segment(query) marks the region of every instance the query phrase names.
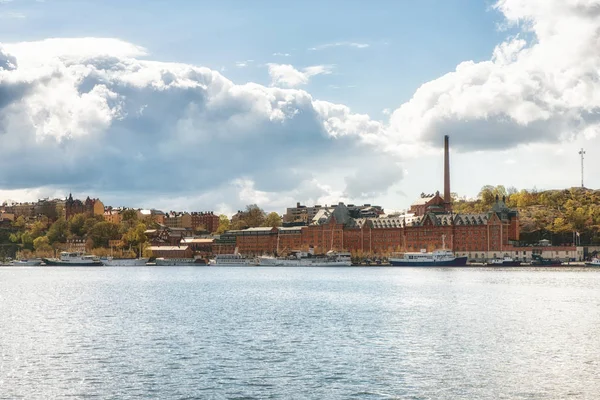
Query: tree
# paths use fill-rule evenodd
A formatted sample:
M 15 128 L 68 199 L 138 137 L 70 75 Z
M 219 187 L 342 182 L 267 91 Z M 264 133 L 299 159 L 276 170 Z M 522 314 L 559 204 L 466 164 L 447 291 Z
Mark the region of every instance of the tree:
M 105 222 L 103 216 L 96 215 L 94 216 L 88 217 L 85 221 L 83 227 L 83 231 L 84 235 L 91 233 L 92 229 L 96 224 L 100 223 Z M 112 224 L 117 226 L 118 228 L 118 225 L 114 224 Z
M 81 237 L 85 235 L 84 225 L 86 221 L 86 217 L 85 214 L 76 214 L 68 221 L 69 229 L 70 233 L 75 236 Z
M 52 224 L 50 228 L 47 233 L 50 245 L 58 242 L 60 243 L 65 243 L 67 239 L 68 233 L 68 224 L 65 219 L 61 218 Z
M 33 240 L 33 246 L 36 252 L 51 252 L 52 250 L 49 240 L 47 236 L 41 236 Z
M 120 226 L 111 222 L 96 222 L 90 230 L 89 233 L 89 237 L 92 241 L 93 247 L 108 247 L 109 241 L 119 239 L 119 232 Z
M 245 219 L 238 218 L 234 219 L 233 219 L 230 225 L 230 228 L 234 230 L 246 229 L 251 226 L 246 222 L 246 220 Z
M 48 227 L 48 218 L 44 216 L 32 224 L 29 228 L 30 235 L 31 235 L 33 239 L 37 238 L 43 235 Z
M 122 236 L 122 240 L 125 246 L 134 248 L 136 252 L 138 252 L 140 245 L 145 243 L 147 241 L 147 237 L 145 233 L 146 229 L 146 225 L 144 223 L 138 222 L 137 225 L 131 228 Z
M 129 228 L 133 227 L 137 224 L 138 218 L 138 214 L 136 210 L 130 209 L 126 209 L 128 210 L 124 210 L 121 214 L 122 221 L 125 228 Z
M 229 218 L 225 215 L 219 215 L 219 224 L 216 232 L 217 234 L 221 234 L 230 229 L 230 222 Z
M 12 224 L 14 228 L 20 229 L 24 229 L 26 225 L 26 222 L 24 217 L 23 216 L 19 216 Z
M 262 226 L 265 220 L 266 215 L 264 211 L 255 204 L 250 204 L 252 205 L 247 205 L 245 211 L 241 211 L 234 215 L 231 221 L 231 229 L 244 229 L 250 227 L 257 227 Z
M 264 227 L 278 227 L 282 225 L 282 220 L 279 214 L 275 212 L 270 212 L 266 217 L 262 225 Z

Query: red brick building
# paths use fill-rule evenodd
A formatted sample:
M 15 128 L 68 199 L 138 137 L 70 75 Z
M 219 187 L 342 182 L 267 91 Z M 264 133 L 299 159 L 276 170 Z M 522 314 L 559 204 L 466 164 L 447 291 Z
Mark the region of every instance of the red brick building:
M 64 207 L 65 207 L 65 217 L 68 221 L 72 217 L 77 214 L 85 214 L 89 216 L 96 215 L 104 215 L 104 206 L 99 199 L 92 199 L 88 196 L 84 202 L 78 199 L 73 199 L 72 194 L 69 194 L 69 197 L 66 199 Z
M 312 246 L 316 254 L 325 253 L 330 250 L 359 252 L 375 255 L 386 255 L 393 252 L 418 251 L 425 249 L 430 251 L 444 247 L 460 254 L 477 253 L 503 253 L 515 251 L 510 242 L 519 240 L 518 217 L 517 212 L 507 208 L 503 200 L 498 198 L 492 209 L 488 213 L 471 214 L 435 213 L 429 212 L 407 225 L 403 217 L 354 219 L 349 216 L 348 209 L 344 204 L 340 204 L 328 215 L 315 224 L 303 227 L 283 228 L 252 228 L 244 230 L 227 232 L 236 237 L 236 246 L 241 254 L 252 255 L 283 253 L 292 250 L 306 250 Z
M 510 243 L 519 240 L 519 220 L 517 211 L 507 208 L 504 198 L 497 198 L 490 212 L 475 214 L 453 214 L 450 193 L 449 155 L 448 136 L 444 140 L 444 193 L 443 198 L 438 191 L 433 195 L 422 195 L 411 207 L 409 216 L 352 218 L 350 209 L 342 203 L 333 208 L 322 208 L 317 211 L 310 225 L 296 228 L 254 228 L 238 231 L 229 231 L 230 235 L 236 238 L 236 246 L 242 254 L 255 255 L 313 248 L 316 254 L 325 253 L 330 250 L 360 252 L 364 254 L 385 256 L 393 252 L 419 251 L 424 249 L 428 251 L 445 248 L 474 259 L 485 259 L 507 254 L 517 255 L 518 251 Z
M 216 232 L 218 228 L 219 224 L 219 216 L 214 214 L 212 211 L 207 212 L 191 212 L 191 226 L 193 230 L 195 230 L 200 227 L 204 227 L 204 229 L 210 233 Z

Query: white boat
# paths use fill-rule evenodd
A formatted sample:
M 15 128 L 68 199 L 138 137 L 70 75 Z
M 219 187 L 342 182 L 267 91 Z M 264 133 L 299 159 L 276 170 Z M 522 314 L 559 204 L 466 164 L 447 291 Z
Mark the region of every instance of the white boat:
M 419 267 L 432 267 L 455 266 L 465 266 L 467 262 L 467 257 L 456 257 L 451 250 L 438 250 L 431 252 L 427 252 L 423 250 L 420 252 L 407 252 L 398 257 L 390 257 L 389 261 L 392 266 Z
M 233 254 L 220 254 L 216 255 L 214 259 L 210 260 L 210 265 L 217 266 L 250 266 L 257 265 L 256 260 L 246 258 L 237 252 Z
M 600 258 L 593 258 L 590 262 L 586 262 L 585 265 L 589 266 L 600 267 Z
M 157 258 L 152 262 L 146 262 L 145 265 L 168 266 L 201 266 L 206 264 L 204 260 L 199 258 L 164 258 Z
M 80 252 L 60 252 L 60 259 L 49 259 L 43 258 L 42 261 L 48 266 L 103 266 L 103 264 L 98 256 L 90 255 L 85 255 Z
M 132 259 L 122 258 L 104 257 L 99 259 L 104 265 L 109 266 L 145 266 L 149 259 L 150 258 L 134 258 Z
M 280 258 L 268 256 L 262 256 L 258 258 L 258 264 L 262 266 L 294 266 L 317 267 L 342 267 L 351 266 L 351 255 L 347 252 L 341 252 L 329 251 L 325 256 L 316 256 L 310 252 L 294 252 L 290 257 L 284 258 Z
M 42 264 L 42 259 L 22 259 L 20 260 L 15 260 L 9 265 L 16 266 L 38 266 Z

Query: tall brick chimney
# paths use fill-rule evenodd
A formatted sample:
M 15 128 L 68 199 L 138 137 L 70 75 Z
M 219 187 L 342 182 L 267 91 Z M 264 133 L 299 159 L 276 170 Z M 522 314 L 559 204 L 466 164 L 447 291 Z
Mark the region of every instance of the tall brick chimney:
M 449 204 L 451 203 L 450 184 L 449 156 L 449 136 L 445 134 L 444 139 L 444 203 Z

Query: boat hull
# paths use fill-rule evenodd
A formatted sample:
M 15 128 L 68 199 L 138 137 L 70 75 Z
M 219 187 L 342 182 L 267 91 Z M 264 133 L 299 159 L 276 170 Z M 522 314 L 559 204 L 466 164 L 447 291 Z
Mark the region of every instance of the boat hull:
M 98 266 L 104 266 L 104 264 L 103 263 L 99 261 L 95 262 L 72 262 L 55 260 L 45 259 L 43 261 L 46 265 L 47 266 L 67 266 L 86 267 L 91 266 L 89 267 Z
M 598 263 L 590 262 L 586 262 L 585 265 L 587 266 L 596 267 L 600 267 L 600 264 Z
M 263 258 L 259 258 L 259 266 L 280 267 L 282 266 L 287 267 L 348 267 L 352 266 L 351 261 L 332 261 L 313 259 L 289 260 L 283 259 Z
M 119 259 L 105 260 L 101 260 L 102 263 L 107 266 L 145 266 L 149 260 L 150 259 L 147 258 L 143 259 Z
M 457 257 L 453 260 L 433 261 L 408 261 L 401 259 L 395 259 L 391 258 L 389 261 L 391 266 L 406 267 L 457 267 L 466 266 L 467 262 L 467 257 Z
M 487 264 L 488 266 L 495 267 L 508 267 L 521 266 L 522 264 L 521 262 L 517 261 L 510 261 L 512 262 L 504 261 L 506 262 L 498 263 L 491 263 Z

